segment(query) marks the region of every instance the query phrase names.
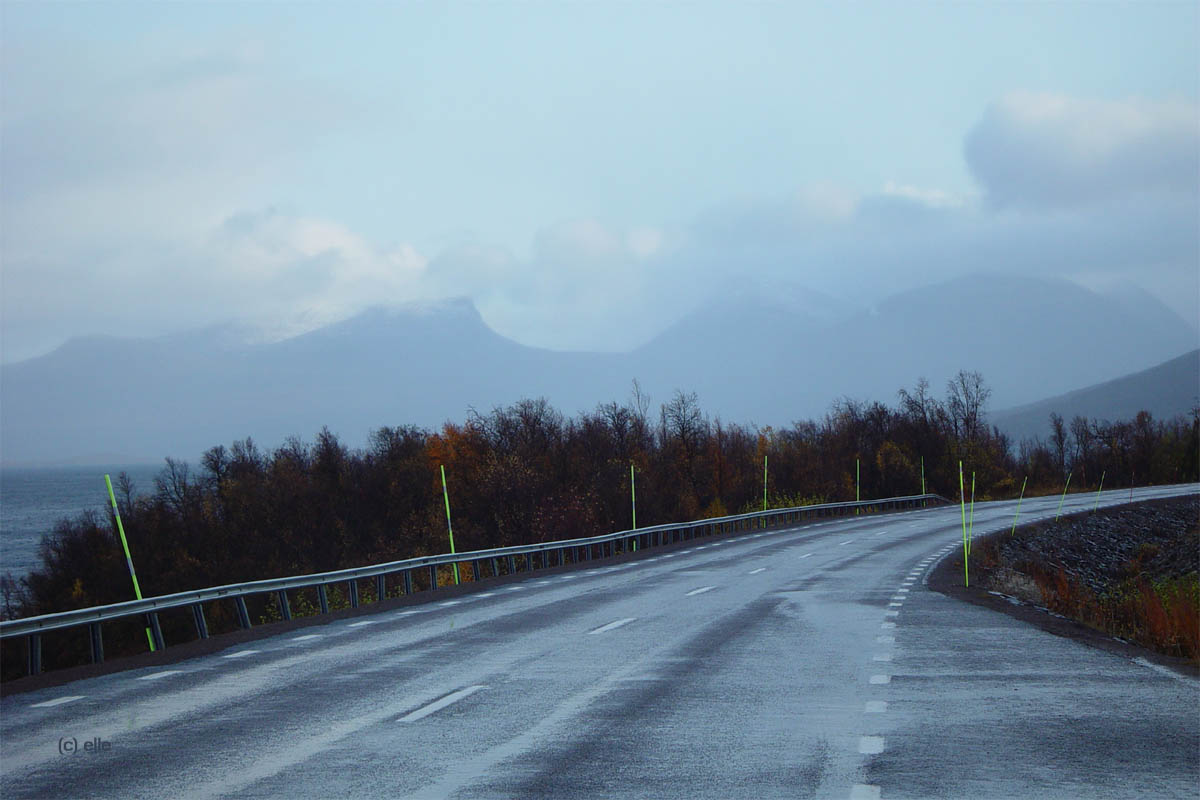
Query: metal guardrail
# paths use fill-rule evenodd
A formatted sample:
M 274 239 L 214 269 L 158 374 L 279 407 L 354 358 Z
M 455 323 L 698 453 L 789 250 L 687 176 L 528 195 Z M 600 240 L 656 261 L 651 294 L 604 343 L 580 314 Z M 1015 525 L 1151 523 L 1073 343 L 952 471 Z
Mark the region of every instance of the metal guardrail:
M 351 607 L 359 607 L 358 580 L 376 578 L 376 599 L 384 599 L 387 575 L 403 575 L 405 595 L 414 594 L 413 570 L 429 570 L 430 590 L 438 589 L 437 567 L 444 565 L 471 563 L 474 580 L 481 580 L 484 563 L 490 563 L 492 576 L 500 576 L 500 560 L 506 561 L 506 575 L 519 572 L 516 559 L 523 556 L 524 572 L 537 569 L 535 556 L 540 554 L 541 568 L 550 567 L 551 554 L 557 555 L 557 565 L 591 560 L 595 547 L 603 557 L 695 538 L 784 525 L 815 516 L 840 516 L 852 510 L 892 510 L 950 502 L 937 494 L 795 507 L 634 529 L 592 537 L 414 558 L 349 569 L 225 585 L 88 608 L 0 622 L 0 640 L 28 637 L 28 670 L 31 675 L 41 671 L 41 635 L 47 632 L 88 625 L 94 664 L 103 661 L 101 623 L 145 614 L 156 647 L 165 648 L 157 613 L 190 606 L 199 638 L 209 638 L 202 604 L 217 601 L 234 601 L 240 627 L 251 628 L 246 596 L 275 593 L 284 620 L 292 619 L 287 591 L 316 587 L 322 614 L 329 612 L 327 585 L 347 582 Z

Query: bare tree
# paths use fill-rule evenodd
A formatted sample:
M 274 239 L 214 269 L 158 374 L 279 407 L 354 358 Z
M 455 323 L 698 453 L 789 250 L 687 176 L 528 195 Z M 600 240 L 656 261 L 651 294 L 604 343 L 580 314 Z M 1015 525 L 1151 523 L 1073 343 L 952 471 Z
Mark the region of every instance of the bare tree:
M 633 410 L 636 414 L 644 423 L 647 418 L 650 402 L 650 396 L 644 393 L 638 380 L 635 377 L 632 381 L 631 399 L 633 406 Z
M 1052 429 L 1052 442 L 1054 446 L 1060 475 L 1065 475 L 1066 471 L 1066 447 L 1067 439 L 1066 428 L 1062 416 L 1056 413 L 1051 413 L 1050 418 Z
M 977 442 L 981 432 L 986 431 L 984 425 L 986 417 L 985 409 L 991 394 L 991 389 L 987 387 L 981 374 L 975 371 L 960 370 L 958 374 L 949 381 L 947 388 L 947 410 L 950 416 L 956 437 L 967 442 Z

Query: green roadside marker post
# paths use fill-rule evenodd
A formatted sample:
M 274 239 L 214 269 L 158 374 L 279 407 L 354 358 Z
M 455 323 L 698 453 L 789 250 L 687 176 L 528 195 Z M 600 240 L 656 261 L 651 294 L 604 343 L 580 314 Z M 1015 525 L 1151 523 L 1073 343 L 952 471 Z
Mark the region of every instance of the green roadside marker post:
M 142 595 L 130 553 L 112 486 L 109 474 L 105 474 L 105 481 L 118 531 L 137 600 L 143 600 Z M 148 626 L 146 633 L 151 653 L 156 650 L 153 637 Z
M 763 482 L 764 486 L 763 493 L 763 511 L 767 511 L 767 492 L 768 470 L 768 456 L 764 454 L 764 463 Z
M 973 523 L 975 496 L 976 477 L 974 470 L 972 473 L 972 495 L 968 526 L 968 554 L 969 556 L 973 541 Z
M 969 587 L 969 574 L 968 561 L 969 551 L 967 545 L 967 531 L 965 497 L 965 490 L 962 463 L 960 459 L 960 504 L 962 524 L 962 533 L 964 557 L 964 585 Z
M 1013 522 L 1012 527 L 1010 530 L 1010 537 L 1015 533 L 1015 527 L 1023 499 L 1023 495 L 1027 482 L 1027 476 L 1025 476 L 1022 487 L 1021 492 Z
M 1104 479 L 1106 475 L 1106 470 L 1102 472 L 1102 476 L 1097 492 L 1093 513 L 1098 509 L 1098 504 L 1103 485 Z
M 920 460 L 921 466 L 921 491 L 922 495 L 926 495 L 926 484 L 924 470 L 923 457 L 922 455 Z M 923 501 L 923 508 L 925 505 L 925 501 Z
M 456 553 L 453 537 L 451 519 L 449 500 L 444 465 L 440 465 L 448 529 L 450 548 L 451 555 Z M 456 561 L 453 566 L 454 572 L 455 584 L 459 585 L 460 579 L 458 565 Z
M 636 517 L 636 499 L 635 476 L 635 471 L 634 464 L 630 463 L 631 506 L 632 518 L 632 530 L 637 530 Z M 635 537 L 633 544 L 633 550 L 637 551 L 637 541 Z
M 860 476 L 860 460 L 856 457 L 856 503 L 861 501 Z M 856 508 L 856 516 L 860 513 L 861 509 Z
M 1073 472 L 1072 470 L 1068 475 L 1068 477 L 1064 486 L 1064 491 L 1060 500 L 1060 504 L 1056 513 L 1055 521 L 1057 522 L 1061 515 L 1061 511 L 1069 485 Z

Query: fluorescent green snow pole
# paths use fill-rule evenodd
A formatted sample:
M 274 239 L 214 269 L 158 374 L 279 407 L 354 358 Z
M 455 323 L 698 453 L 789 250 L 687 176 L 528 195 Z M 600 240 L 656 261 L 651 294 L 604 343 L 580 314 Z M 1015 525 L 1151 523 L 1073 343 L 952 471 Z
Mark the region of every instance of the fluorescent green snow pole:
M 767 511 L 768 504 L 767 493 L 768 471 L 768 456 L 764 454 L 764 476 L 763 481 L 764 485 L 763 496 L 763 511 Z
M 1104 479 L 1106 475 L 1106 471 L 1102 471 L 1102 476 L 1097 492 L 1096 500 L 1093 511 L 1094 513 L 1098 508 L 1098 504 L 1103 485 Z
M 1026 475 L 1022 487 L 1021 492 L 1013 522 L 1010 532 L 1010 538 L 1015 531 L 1015 527 L 1023 498 L 1023 494 L 1026 487 L 1027 479 Z
M 1060 517 L 1063 504 L 1071 478 L 1073 474 L 1073 471 L 1069 472 L 1068 477 L 1064 486 L 1064 491 L 1060 500 L 1060 504 L 1056 513 L 1056 522 Z
M 926 494 L 926 486 L 923 461 L 923 455 L 921 458 L 921 481 L 922 487 L 921 491 L 922 495 Z
M 972 496 L 970 508 L 970 512 L 968 526 L 967 551 L 969 556 L 973 542 L 973 523 L 975 496 L 975 490 L 976 480 L 975 473 L 973 470 L 972 477 Z
M 969 553 L 967 543 L 967 531 L 965 497 L 965 491 L 962 462 L 960 460 L 960 504 L 962 524 L 962 534 L 964 557 L 964 585 L 969 587 L 969 578 L 968 559 Z
M 856 503 L 861 502 L 860 477 L 860 460 L 856 457 Z M 860 513 L 860 508 L 856 507 L 856 515 Z
M 105 474 L 105 480 L 112 507 L 129 572 L 131 577 L 136 599 L 141 600 L 142 595 L 130 553 L 112 486 L 109 474 Z M 150 649 L 153 653 L 156 649 L 150 629 L 147 627 L 146 632 Z
M 450 549 L 451 555 L 456 553 L 453 537 L 450 510 L 444 465 L 441 465 L 441 472 L 449 537 Z M 454 572 L 455 584 L 458 585 L 460 581 L 459 571 L 457 561 L 454 564 Z
M 631 502 L 632 522 L 632 529 L 637 530 L 636 517 L 636 499 L 635 476 L 635 470 L 634 465 L 631 461 L 630 468 Z M 636 553 L 637 547 L 637 539 L 633 539 L 633 549 Z

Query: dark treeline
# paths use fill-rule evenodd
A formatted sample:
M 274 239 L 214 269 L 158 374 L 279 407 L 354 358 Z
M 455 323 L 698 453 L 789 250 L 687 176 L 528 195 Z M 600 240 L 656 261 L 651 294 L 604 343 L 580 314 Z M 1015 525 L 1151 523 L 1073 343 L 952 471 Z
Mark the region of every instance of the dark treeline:
M 1104 474 L 1104 487 L 1196 481 L 1200 456 L 1200 412 L 1164 422 L 1145 414 L 1119 423 L 1054 418 L 1051 440 L 1013 443 L 985 422 L 989 391 L 980 374 L 964 372 L 949 382 L 944 399 L 935 399 L 926 381 L 899 393 L 897 406 L 841 400 L 821 421 L 802 421 L 780 430 L 730 423 L 705 415 L 695 395 L 680 392 L 654 410 L 635 384 L 629 402 L 604 404 L 575 418 L 566 418 L 543 400 L 526 400 L 433 432 L 411 427 L 381 427 L 362 450 L 350 450 L 326 429 L 311 444 L 295 439 L 268 453 L 248 439 L 208 450 L 196 468 L 168 459 L 151 494 L 141 494 L 125 479 L 118 481 L 118 503 L 144 596 L 157 595 L 212 585 L 329 570 L 449 551 L 439 466 L 445 465 L 457 548 L 461 551 L 594 535 L 631 527 L 630 464 L 637 473 L 637 523 L 642 526 L 761 509 L 764 455 L 769 459 L 767 494 L 772 507 L 854 499 L 857 458 L 863 499 L 921 493 L 923 468 L 927 490 L 957 499 L 959 460 L 976 478 L 977 499 L 1014 498 L 1028 475 L 1028 494 L 1060 491 L 1069 472 L 1072 490 L 1095 489 Z M 112 519 L 86 514 L 62 522 L 41 542 L 42 567 L 18 581 L 3 580 L 4 616 L 19 617 L 132 599 L 131 585 Z

